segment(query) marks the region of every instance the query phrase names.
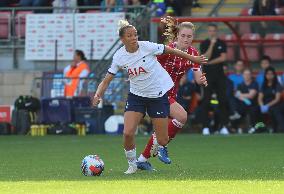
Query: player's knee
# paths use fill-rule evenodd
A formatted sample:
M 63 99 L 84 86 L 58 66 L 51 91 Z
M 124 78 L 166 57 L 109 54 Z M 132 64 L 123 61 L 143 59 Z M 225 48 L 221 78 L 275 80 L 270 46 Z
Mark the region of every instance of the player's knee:
M 178 120 L 183 126 L 187 121 L 187 114 L 185 113 L 186 114 L 182 114 Z
M 134 137 L 135 133 L 135 130 L 128 129 L 124 129 L 124 132 L 123 133 L 125 138 L 130 138 Z

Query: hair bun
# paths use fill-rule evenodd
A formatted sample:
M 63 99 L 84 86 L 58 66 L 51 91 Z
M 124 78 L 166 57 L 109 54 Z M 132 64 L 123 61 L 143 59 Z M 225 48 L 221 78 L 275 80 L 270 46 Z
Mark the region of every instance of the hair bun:
M 126 20 L 119 20 L 118 23 L 118 30 L 121 29 L 121 28 L 129 25 L 129 22 Z

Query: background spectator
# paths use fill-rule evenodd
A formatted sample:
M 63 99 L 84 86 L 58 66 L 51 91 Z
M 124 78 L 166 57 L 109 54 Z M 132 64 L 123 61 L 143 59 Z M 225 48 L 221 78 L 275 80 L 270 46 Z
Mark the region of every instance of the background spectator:
M 242 75 L 245 65 L 244 67 L 244 62 L 241 60 L 239 60 L 235 63 L 234 68 L 234 73 L 233 73 L 228 76 L 231 81 L 232 81 L 234 86 L 234 90 L 236 90 L 238 85 L 242 83 L 243 81 L 243 75 Z
M 101 2 L 101 6 L 106 9 L 103 9 L 107 12 L 116 12 L 123 11 L 123 7 L 120 7 L 124 5 L 123 0 L 104 0 Z M 114 6 L 119 6 L 117 7 L 112 7 Z
M 239 119 L 240 119 L 241 115 L 237 112 L 237 108 L 235 96 L 235 92 L 237 88 L 234 87 L 234 82 L 227 76 L 226 77 L 226 93 L 228 101 L 228 106 L 229 116 L 230 114 L 229 119 L 233 121 Z M 224 70 L 227 75 L 228 67 L 225 64 L 224 66 Z M 241 72 L 242 80 L 238 85 L 242 83 L 243 81 L 243 77 Z M 236 65 L 238 63 L 237 61 Z
M 54 9 L 54 11 L 52 12 L 57 13 L 72 13 L 73 11 L 73 10 L 69 8 L 76 7 L 77 5 L 77 0 L 54 0 L 52 4 L 54 8 L 55 7 L 59 7 L 63 9 Z
M 269 15 L 276 15 L 276 10 L 275 12 L 276 7 L 276 3 L 275 0 L 255 0 L 251 11 L 251 15 L 264 15 L 262 16 Z M 259 33 L 263 38 L 265 35 L 267 30 L 273 29 L 272 27 L 277 23 L 271 22 L 256 22 L 251 24 L 252 30 L 252 32 L 257 33 Z
M 237 109 L 238 113 L 242 115 L 243 117 L 244 118 L 249 117 L 249 123 L 248 123 L 250 128 L 249 131 L 254 131 L 254 125 L 256 124 L 257 118 L 255 114 L 255 108 L 257 104 L 258 85 L 253 79 L 251 70 L 247 68 L 243 71 L 243 75 L 244 81 L 237 88 L 236 95 L 235 93 Z
M 223 66 L 226 61 L 226 55 L 227 47 L 224 41 L 220 40 L 217 33 L 218 29 L 216 24 L 208 24 L 208 32 L 209 38 L 202 42 L 201 41 L 200 48 L 201 54 L 205 55 L 209 59 L 208 64 L 203 66 L 203 70 L 206 75 L 208 83 L 208 86 L 204 88 L 204 96 L 202 104 L 203 134 L 209 134 L 209 127 L 208 113 L 210 106 L 210 101 L 213 93 L 215 92 L 217 96 L 219 102 L 220 116 L 220 123 L 221 127 L 220 134 L 228 134 L 229 132 L 227 128 L 228 122 L 228 117 L 226 89 L 226 76 L 224 72 Z
M 82 92 L 84 81 L 85 80 L 80 80 L 80 78 L 86 78 L 88 75 L 90 71 L 87 63 L 86 62 L 86 58 L 84 53 L 80 50 L 76 50 L 74 54 L 73 60 L 71 64 L 64 68 L 64 77 L 67 78 L 65 82 L 64 95 L 68 97 L 71 97 L 81 95 L 83 91 Z
M 271 66 L 271 58 L 268 56 L 263 56 L 260 61 L 260 65 L 261 69 L 258 74 L 257 73 L 256 80 L 257 82 L 259 87 L 262 86 L 264 79 L 264 75 L 265 69 Z
M 157 9 L 155 13 L 155 16 L 160 17 L 165 15 L 166 11 L 166 4 L 165 0 L 153 0 L 152 3 L 151 7 L 154 9 Z
M 46 0 L 20 0 L 19 5 L 24 7 L 35 6 L 40 6 L 38 7 L 43 6 L 49 6 L 49 2 Z
M 183 8 L 182 1 L 180 0 L 166 0 L 167 14 L 168 12 L 171 8 L 173 12 L 172 15 L 178 16 L 182 16 L 182 6 Z
M 275 0 L 255 0 L 253 4 L 252 11 L 252 15 L 276 15 L 275 8 L 276 8 L 276 4 Z
M 26 7 L 36 7 L 51 6 L 49 1 L 45 0 L 20 0 L 19 2 L 19 6 Z M 50 10 L 35 10 L 34 13 L 49 13 L 52 11 Z
M 269 67 L 265 69 L 264 77 L 264 81 L 259 94 L 258 101 L 259 106 L 259 110 L 262 114 L 261 118 L 262 122 L 264 119 L 263 114 L 269 114 L 271 118 L 272 122 L 272 125 L 276 133 L 277 132 L 284 132 L 284 117 L 283 113 L 284 109 L 283 102 L 281 102 L 281 96 L 282 88 L 278 82 L 277 77 L 277 75 L 274 68 L 273 67 Z
M 142 4 L 141 3 L 140 0 L 130 0 L 126 2 L 128 3 L 126 4 L 130 5 L 134 5 L 138 6 Z
M 78 5 L 83 6 L 100 6 L 101 2 L 101 0 L 78 0 Z

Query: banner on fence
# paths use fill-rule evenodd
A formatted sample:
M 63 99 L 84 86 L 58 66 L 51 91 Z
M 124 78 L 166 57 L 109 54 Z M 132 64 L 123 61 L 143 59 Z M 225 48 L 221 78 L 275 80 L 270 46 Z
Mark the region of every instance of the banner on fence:
M 125 18 L 125 14 L 121 12 L 117 13 L 99 13 L 77 14 L 31 14 L 27 15 L 26 35 L 25 56 L 25 60 L 54 60 L 56 52 L 56 39 L 57 41 L 57 60 L 71 60 L 75 49 L 83 50 L 88 59 L 90 58 L 92 49 L 92 55 L 93 59 L 101 59 L 105 54 L 108 51 L 118 38 L 117 29 L 117 24 L 119 20 Z

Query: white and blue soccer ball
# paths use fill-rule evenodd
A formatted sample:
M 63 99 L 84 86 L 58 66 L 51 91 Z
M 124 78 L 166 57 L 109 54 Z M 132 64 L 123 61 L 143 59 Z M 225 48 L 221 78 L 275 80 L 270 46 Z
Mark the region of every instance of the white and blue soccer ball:
M 82 173 L 86 176 L 100 176 L 104 169 L 104 163 L 102 159 L 97 155 L 88 155 L 82 160 L 81 169 Z

